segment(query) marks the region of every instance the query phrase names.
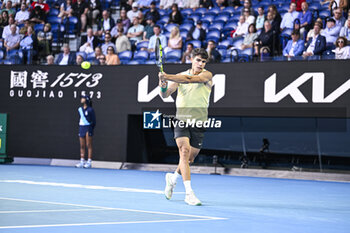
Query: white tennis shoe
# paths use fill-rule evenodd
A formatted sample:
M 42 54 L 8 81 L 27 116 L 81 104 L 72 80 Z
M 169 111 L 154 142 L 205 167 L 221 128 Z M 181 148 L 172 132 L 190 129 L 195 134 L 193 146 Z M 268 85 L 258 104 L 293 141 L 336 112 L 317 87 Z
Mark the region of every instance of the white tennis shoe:
M 202 205 L 201 201 L 196 197 L 193 191 L 192 191 L 188 193 L 186 193 L 185 199 L 184 201 L 189 205 L 198 206 Z
M 174 189 L 176 185 L 176 182 L 175 184 L 173 183 L 171 178 L 173 174 L 171 173 L 167 173 L 165 177 L 166 183 L 166 184 L 164 193 L 167 200 L 171 199 L 173 192 Z
M 83 168 L 84 166 L 84 161 L 82 161 L 80 162 L 74 166 L 77 168 Z
M 84 164 L 84 168 L 91 168 L 91 162 L 87 161 L 89 162 L 87 162 Z

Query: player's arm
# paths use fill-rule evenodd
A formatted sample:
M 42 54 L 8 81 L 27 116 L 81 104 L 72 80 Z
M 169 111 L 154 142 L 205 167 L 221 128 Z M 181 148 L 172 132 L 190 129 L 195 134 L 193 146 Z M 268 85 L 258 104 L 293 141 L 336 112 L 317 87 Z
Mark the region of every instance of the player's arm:
M 173 82 L 163 81 L 159 80 L 160 91 L 160 95 L 164 98 L 166 98 L 168 97 L 176 91 L 178 87 L 178 83 Z
M 210 82 L 213 76 L 212 73 L 208 71 L 204 71 L 198 75 L 179 74 L 174 74 L 176 75 L 171 74 L 161 73 L 159 75 L 160 80 L 171 81 L 178 83 L 205 83 Z

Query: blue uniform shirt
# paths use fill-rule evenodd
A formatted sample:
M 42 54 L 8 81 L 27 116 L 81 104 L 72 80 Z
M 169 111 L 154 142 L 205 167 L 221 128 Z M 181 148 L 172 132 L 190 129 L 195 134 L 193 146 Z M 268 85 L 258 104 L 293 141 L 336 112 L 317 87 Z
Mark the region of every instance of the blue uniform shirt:
M 78 111 L 80 116 L 80 120 L 79 124 L 80 126 L 84 126 L 91 125 L 93 127 L 95 127 L 96 123 L 96 120 L 95 113 L 92 107 L 87 107 L 85 110 L 83 107 L 79 107 Z

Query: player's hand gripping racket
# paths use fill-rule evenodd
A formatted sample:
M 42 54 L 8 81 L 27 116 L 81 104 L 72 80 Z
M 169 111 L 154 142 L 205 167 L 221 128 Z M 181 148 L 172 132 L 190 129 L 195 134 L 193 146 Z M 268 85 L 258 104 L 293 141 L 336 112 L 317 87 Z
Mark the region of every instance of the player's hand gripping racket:
M 163 51 L 160 39 L 158 36 L 156 40 L 155 51 L 156 64 L 158 67 L 160 72 L 163 73 Z M 162 81 L 162 84 L 165 85 L 166 83 L 166 81 Z

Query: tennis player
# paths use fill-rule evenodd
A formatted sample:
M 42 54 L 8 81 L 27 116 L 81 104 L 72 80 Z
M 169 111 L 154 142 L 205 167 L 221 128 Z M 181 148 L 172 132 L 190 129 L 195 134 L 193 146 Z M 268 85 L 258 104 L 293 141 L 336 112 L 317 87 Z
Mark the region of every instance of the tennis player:
M 94 109 L 92 108 L 92 104 L 91 100 L 89 96 L 85 95 L 81 96 L 81 104 L 84 106 L 79 107 L 78 110 L 80 116 L 79 127 L 80 152 L 81 160 L 80 158 L 80 163 L 76 164 L 76 167 L 80 168 L 84 167 L 85 168 L 91 168 L 92 156 L 93 149 L 92 146 L 92 140 L 94 128 L 96 124 L 96 119 Z M 88 159 L 86 163 L 85 161 L 85 154 L 86 146 L 88 149 Z
M 191 58 L 192 65 L 191 69 L 178 74 L 173 74 L 159 73 L 161 96 L 165 98 L 169 96 L 177 90 L 176 107 L 176 120 L 186 122 L 187 120 L 206 121 L 208 117 L 208 111 L 209 101 L 212 85 L 212 73 L 204 69 L 208 59 L 208 54 L 203 48 L 197 48 L 192 51 Z M 167 173 L 165 179 L 166 179 L 165 196 L 168 200 L 171 198 L 178 179 L 181 174 L 186 191 L 185 202 L 190 205 L 201 205 L 201 201 L 196 197 L 191 186 L 191 182 L 190 165 L 198 154 L 202 146 L 205 129 L 191 126 L 179 127 L 182 125 L 178 123 L 174 129 L 174 136 L 179 152 L 180 159 L 177 169 L 174 173 Z

